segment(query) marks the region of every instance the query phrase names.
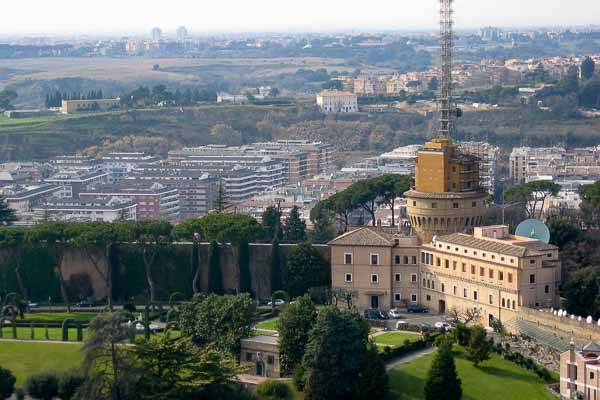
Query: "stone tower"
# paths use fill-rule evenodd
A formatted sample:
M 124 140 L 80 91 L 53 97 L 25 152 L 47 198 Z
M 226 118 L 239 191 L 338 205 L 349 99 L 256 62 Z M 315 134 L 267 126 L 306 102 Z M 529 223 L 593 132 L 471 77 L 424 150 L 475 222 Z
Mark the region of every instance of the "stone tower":
M 460 153 L 450 138 L 442 138 L 426 143 L 424 149 L 419 152 L 416 166 L 415 187 L 404 194 L 407 199 L 407 211 L 412 226 L 423 241 L 429 241 L 436 235 L 458 232 L 469 232 L 476 226 L 481 225 L 486 209 L 486 203 L 487 193 L 479 187 L 479 160 L 474 156 Z

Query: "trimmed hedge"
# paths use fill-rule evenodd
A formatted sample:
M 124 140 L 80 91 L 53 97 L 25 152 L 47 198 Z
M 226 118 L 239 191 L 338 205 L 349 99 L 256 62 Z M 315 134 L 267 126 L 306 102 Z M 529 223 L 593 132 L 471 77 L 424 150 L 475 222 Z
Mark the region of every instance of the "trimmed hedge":
M 397 347 L 386 346 L 381 356 L 384 362 L 388 362 L 396 358 L 401 357 L 410 353 L 425 349 L 430 345 L 429 341 L 423 339 L 413 342 L 406 342 L 402 345 Z

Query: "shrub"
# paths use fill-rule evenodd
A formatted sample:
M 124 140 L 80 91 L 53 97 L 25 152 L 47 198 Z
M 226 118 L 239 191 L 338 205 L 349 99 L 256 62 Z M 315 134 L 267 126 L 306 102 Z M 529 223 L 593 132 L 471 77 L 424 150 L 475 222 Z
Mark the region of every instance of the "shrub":
M 76 371 L 72 371 L 64 373 L 58 377 L 58 396 L 63 400 L 71 400 L 75 395 L 75 394 L 84 381 L 84 377 Z
M 9 398 L 14 392 L 14 387 L 16 379 L 10 370 L 0 367 L 0 398 L 5 399 Z
M 53 398 L 58 396 L 58 377 L 52 373 L 41 373 L 39 374 L 31 375 L 27 380 L 24 387 L 27 393 L 33 398 L 43 400 L 52 400 Z
M 286 383 L 279 381 L 268 380 L 260 384 L 255 388 L 254 393 L 257 396 L 258 400 L 291 400 L 293 395 L 291 389 Z

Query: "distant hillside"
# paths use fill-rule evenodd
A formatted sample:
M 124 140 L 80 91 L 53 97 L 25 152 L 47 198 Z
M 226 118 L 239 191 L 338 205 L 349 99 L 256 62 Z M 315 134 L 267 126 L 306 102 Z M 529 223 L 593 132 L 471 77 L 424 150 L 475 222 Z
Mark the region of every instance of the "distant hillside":
M 370 151 L 381 152 L 398 146 L 421 142 L 431 137 L 436 125 L 432 118 L 406 111 L 401 112 L 326 116 L 310 105 L 300 105 L 280 107 L 256 106 L 220 106 L 209 105 L 183 109 L 158 109 L 14 120 L 0 117 L 0 160 L 46 159 L 53 156 L 84 151 L 92 155 L 116 149 L 125 150 L 152 151 L 163 155 L 172 148 L 221 142 L 219 136 L 213 136 L 213 127 L 219 124 L 221 129 L 237 131 L 242 143 L 282 139 L 301 139 L 320 140 L 334 144 L 340 152 Z M 600 141 L 600 119 L 558 119 L 550 112 L 534 112 L 517 108 L 487 111 L 467 112 L 460 122 L 456 139 L 467 140 L 488 140 L 505 148 L 521 145 L 548 145 L 564 143 L 570 146 L 597 145 Z

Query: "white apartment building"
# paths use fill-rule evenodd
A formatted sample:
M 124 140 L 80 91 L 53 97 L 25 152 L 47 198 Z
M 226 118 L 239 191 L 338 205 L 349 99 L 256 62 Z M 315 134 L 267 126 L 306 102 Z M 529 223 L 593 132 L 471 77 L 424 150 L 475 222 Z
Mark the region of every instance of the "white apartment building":
M 316 95 L 316 103 L 325 114 L 336 113 L 353 113 L 358 112 L 357 96 L 353 93 L 334 90 L 326 90 Z

